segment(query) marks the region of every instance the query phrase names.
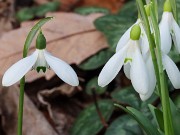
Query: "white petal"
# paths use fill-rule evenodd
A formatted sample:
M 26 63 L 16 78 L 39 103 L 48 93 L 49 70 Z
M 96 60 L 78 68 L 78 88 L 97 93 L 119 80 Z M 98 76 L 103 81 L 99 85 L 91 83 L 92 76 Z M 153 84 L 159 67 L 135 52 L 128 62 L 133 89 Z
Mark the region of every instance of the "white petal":
M 36 50 L 33 54 L 25 58 L 24 58 L 13 65 L 6 71 L 3 77 L 2 81 L 2 85 L 4 86 L 8 86 L 12 85 L 17 82 L 32 68 L 36 61 L 38 56 L 38 51 Z
M 168 14 L 164 14 L 163 12 L 163 17 L 160 23 L 159 27 L 160 31 L 161 45 L 161 49 L 165 54 L 169 53 L 170 50 L 172 45 L 172 41 L 170 33 L 170 26 L 168 16 Z
M 175 64 L 170 58 L 169 56 L 165 55 L 163 55 L 163 64 L 169 78 L 171 82 L 174 87 L 174 88 L 179 89 L 180 87 L 180 72 L 176 65 Z
M 125 66 L 123 67 L 125 75 L 129 80 L 130 78 L 130 70 L 131 66 L 129 62 L 123 65 Z
M 146 34 L 143 28 L 141 28 L 142 32 L 140 39 L 140 44 L 142 55 L 144 55 L 148 52 L 149 48 L 149 42 Z
M 146 63 L 146 67 L 148 71 L 149 82 L 149 86 L 148 93 L 144 95 L 140 94 L 140 97 L 142 101 L 144 101 L 148 99 L 149 98 L 151 98 L 149 97 L 153 94 L 156 84 L 156 79 L 153 63 L 151 57 L 151 55 L 149 55 L 147 60 Z
M 62 79 L 62 80 L 68 84 L 73 86 L 77 86 L 79 85 L 79 81 L 77 75 L 70 65 L 63 61 L 53 56 L 49 53 L 46 51 L 44 51 L 44 55 L 47 62 L 51 69 L 56 73 L 58 77 Z
M 123 34 L 123 35 L 120 39 L 117 44 L 116 51 L 117 52 L 126 45 L 130 38 L 130 33 L 132 26 Z
M 98 78 L 98 85 L 102 87 L 103 87 L 109 84 L 116 76 L 120 70 L 124 63 L 125 58 L 126 56 L 126 52 L 128 48 L 128 45 L 125 46 L 112 56 L 103 68 Z
M 134 51 L 134 55 L 131 66 L 130 75 L 131 81 L 134 88 L 139 94 L 145 94 L 143 95 L 147 94 L 149 86 L 148 85 L 149 81 L 148 83 L 148 76 L 146 67 L 139 49 L 137 43 L 136 45 L 135 44 L 136 48 Z
M 180 53 L 180 28 L 176 21 L 174 20 L 173 19 L 172 27 L 173 31 L 172 35 L 175 46 L 178 52 Z
M 124 33 L 120 39 L 117 44 L 116 51 L 117 52 L 126 45 L 130 38 L 130 32 L 132 27 L 136 24 L 140 22 L 140 19 L 138 19 L 135 24 L 134 24 Z

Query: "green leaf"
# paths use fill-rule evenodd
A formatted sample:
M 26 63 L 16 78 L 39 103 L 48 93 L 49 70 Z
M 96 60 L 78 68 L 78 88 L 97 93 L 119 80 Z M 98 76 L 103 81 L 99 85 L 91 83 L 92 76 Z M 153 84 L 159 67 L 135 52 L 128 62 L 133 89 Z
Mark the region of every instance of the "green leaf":
M 97 82 L 98 82 L 98 79 L 99 78 L 95 77 L 89 81 L 86 86 L 85 90 L 87 94 L 92 95 L 92 90 L 93 88 L 97 95 L 98 94 L 99 95 L 104 93 L 106 91 L 107 87 L 100 87 Z
M 116 104 L 117 107 L 119 107 L 132 116 L 139 124 L 144 130 L 147 134 L 148 135 L 160 135 L 160 133 L 158 131 L 150 121 L 150 120 L 145 117 L 141 112 L 131 107 L 127 107 L 127 109 L 120 105 Z
M 143 111 L 146 111 L 147 106 L 149 103 L 153 103 L 157 98 L 157 95 L 156 97 L 154 93 L 151 97 L 152 98 L 150 98 L 146 101 L 142 102 L 138 94 L 134 89 L 132 86 L 128 86 L 130 87 L 121 88 L 123 89 L 118 88 L 114 90 L 111 94 L 111 97 L 115 100 L 120 103 L 127 104 L 137 109 L 139 109 Z
M 136 20 L 138 15 L 138 11 L 136 6 L 136 2 L 135 1 L 131 1 L 127 3 L 119 10 L 118 15 L 124 17 L 122 16 L 126 17 L 124 16 L 130 17 L 134 20 Z
M 48 12 L 52 12 L 58 10 L 60 3 L 57 1 L 53 1 L 55 2 L 50 2 L 46 4 L 44 4 L 36 8 L 35 15 L 37 17 L 42 17 Z
M 130 115 L 125 115 L 121 116 L 114 121 L 112 123 L 108 128 L 106 131 L 105 135 L 141 135 L 143 134 L 141 129 L 136 121 L 133 119 L 132 118 Z
M 28 20 L 30 20 L 34 18 L 34 8 L 28 9 L 30 8 L 25 8 L 21 9 L 21 10 L 17 12 L 16 16 L 17 20 L 19 20 L 21 22 Z
M 163 115 L 162 111 L 152 105 L 149 104 L 149 110 L 150 108 L 152 115 L 153 113 L 154 119 L 155 119 L 157 124 L 161 130 L 162 131 L 164 132 L 164 126 Z
M 175 105 L 171 99 L 170 102 L 170 103 L 172 115 L 173 122 L 174 134 L 176 135 L 180 135 L 180 130 L 179 126 L 180 118 L 180 111 Z
M 100 7 L 79 7 L 81 8 L 77 8 L 73 11 L 75 12 L 82 15 L 88 15 L 94 13 L 100 13 L 109 14 L 110 12 L 108 9 Z
M 118 88 L 114 90 L 111 94 L 111 97 L 117 101 L 124 104 L 127 104 L 135 108 L 140 109 L 141 105 L 141 102 L 139 97 L 138 94 L 137 94 L 132 86 L 128 87 L 126 87 L 122 89 Z
M 102 66 L 109 60 L 113 53 L 107 49 L 105 50 L 103 50 L 99 52 L 95 55 L 89 58 L 79 65 L 80 68 L 84 70 L 93 70 L 98 68 Z
M 117 15 L 108 15 L 98 18 L 94 23 L 97 29 L 103 33 L 107 38 L 109 44 L 112 51 L 115 51 L 116 46 L 118 42 L 121 37 L 125 32 L 132 24 L 136 22 L 137 18 L 137 11 L 134 0 L 124 5 L 122 9 L 119 11 Z
M 42 4 L 44 5 L 34 7 L 21 9 L 21 10 L 17 12 L 16 17 L 20 22 L 26 21 L 32 19 L 36 17 L 41 17 L 46 16 L 44 15 L 48 12 L 56 11 L 59 7 L 60 3 L 57 1 L 52 1 L 54 2 L 50 2 L 46 4 Z
M 96 135 L 103 127 L 103 126 L 101 122 L 97 112 L 94 104 L 91 105 L 86 108 L 86 109 L 81 112 L 73 125 L 72 129 L 71 130 L 70 135 Z M 102 100 L 98 102 L 99 107 L 102 113 L 102 114 L 106 121 L 109 119 L 114 109 L 114 107 L 112 101 L 108 100 Z

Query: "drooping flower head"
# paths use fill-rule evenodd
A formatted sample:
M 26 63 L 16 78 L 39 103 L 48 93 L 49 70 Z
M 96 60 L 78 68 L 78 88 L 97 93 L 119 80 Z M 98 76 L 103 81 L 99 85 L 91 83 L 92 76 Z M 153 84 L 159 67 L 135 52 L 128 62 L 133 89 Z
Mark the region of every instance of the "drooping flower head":
M 137 20 L 125 33 L 124 33 L 120 39 L 117 44 L 116 51 L 117 52 L 129 41 L 130 37 L 130 33 L 133 26 L 137 24 L 140 26 L 141 32 L 139 40 L 140 42 L 140 47 L 142 51 L 142 54 L 143 56 L 146 55 L 149 49 L 149 44 L 147 36 L 144 28 L 141 22 L 141 20 L 139 16 Z M 149 21 L 151 21 L 149 7 L 149 5 L 145 5 L 146 13 L 148 17 Z
M 178 52 L 180 53 L 180 28 L 176 21 L 175 20 L 172 13 L 172 10 L 169 0 L 166 0 L 165 4 L 164 2 L 164 11 L 162 17 L 162 19 L 159 26 L 160 31 L 161 43 L 161 48 L 164 53 L 168 54 L 171 48 L 172 44 L 172 38 L 174 43 L 174 44 Z
M 148 75 L 146 66 L 141 53 L 140 43 L 141 29 L 139 25 L 137 24 L 131 28 L 128 42 L 121 42 L 124 43 L 119 45 L 123 47 L 117 50 L 117 51 L 110 59 L 103 68 L 98 78 L 98 82 L 99 86 L 103 87 L 109 84 L 116 76 L 121 69 L 124 64 L 124 71 L 128 79 L 129 78 L 130 79 L 135 90 L 140 94 L 145 95 L 148 93 L 149 85 Z
M 46 40 L 42 32 L 40 31 L 37 37 L 36 44 L 36 49 L 34 53 L 27 57 L 22 59 L 10 67 L 5 73 L 2 80 L 2 85 L 4 86 L 8 86 L 12 85 L 20 80 L 26 73 L 32 69 L 36 70 L 38 72 L 46 72 L 47 69 L 52 69 L 57 75 L 60 78 L 65 82 L 73 86 L 77 86 L 79 83 L 78 78 L 75 72 L 71 67 L 70 65 L 60 59 L 57 58 L 53 56 L 48 52 L 45 50 L 46 46 Z

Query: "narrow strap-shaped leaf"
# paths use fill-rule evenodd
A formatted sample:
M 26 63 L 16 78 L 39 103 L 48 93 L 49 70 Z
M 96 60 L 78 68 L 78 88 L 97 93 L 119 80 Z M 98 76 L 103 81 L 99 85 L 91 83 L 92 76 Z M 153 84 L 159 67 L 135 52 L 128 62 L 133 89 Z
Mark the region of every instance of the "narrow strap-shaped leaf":
M 164 126 L 163 115 L 162 111 L 150 104 L 148 105 L 150 110 L 158 125 L 162 132 L 163 131 L 164 133 Z
M 139 111 L 131 107 L 128 107 L 126 108 L 118 104 L 116 104 L 114 105 L 122 109 L 133 117 L 139 124 L 144 130 L 147 134 L 148 135 L 160 135 L 160 133 L 158 131 L 148 119 Z

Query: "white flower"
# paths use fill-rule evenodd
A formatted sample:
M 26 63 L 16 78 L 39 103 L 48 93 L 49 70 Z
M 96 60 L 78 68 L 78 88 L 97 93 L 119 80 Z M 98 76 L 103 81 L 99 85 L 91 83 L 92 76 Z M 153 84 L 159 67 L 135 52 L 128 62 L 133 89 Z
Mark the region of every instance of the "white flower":
M 36 49 L 36 51 L 28 57 L 24 58 L 13 65 L 6 71 L 3 77 L 2 81 L 2 85 L 4 86 L 8 86 L 12 85 L 18 81 L 29 71 L 33 68 L 39 72 L 41 69 L 44 73 L 46 70 L 46 68 L 51 68 L 57 75 L 60 78 L 65 82 L 73 86 L 77 86 L 79 83 L 78 78 L 74 70 L 68 64 L 61 60 L 53 56 L 44 49 Z
M 159 25 L 161 41 L 161 49 L 164 53 L 168 54 L 171 48 L 172 44 L 172 38 L 174 43 L 174 44 L 178 52 L 180 53 L 180 28 L 176 21 L 175 20 L 173 16 L 172 12 L 163 12 L 162 19 Z
M 164 54 L 163 53 L 162 58 L 163 62 L 164 70 L 166 70 L 166 72 L 172 84 L 175 89 L 179 89 L 180 87 L 180 72 L 177 66 L 176 65 L 171 59 L 168 55 Z
M 149 48 L 149 44 L 147 36 L 143 27 L 141 23 L 141 20 L 139 19 L 135 22 L 137 23 L 135 23 L 124 33 L 120 39 L 117 44 L 116 51 L 117 52 L 125 45 L 126 45 L 130 38 L 130 34 L 131 30 L 134 25 L 139 24 L 139 25 L 141 29 L 141 35 L 139 40 L 140 42 L 140 46 L 142 51 L 142 55 L 144 55 L 148 52 Z
M 122 48 L 115 53 L 106 64 L 102 70 L 98 78 L 98 85 L 102 87 L 103 87 L 109 84 L 116 76 L 121 69 L 124 64 L 124 70 L 127 77 L 131 79 L 132 84 L 134 88 L 139 94 L 143 94 L 144 95 L 148 93 L 149 84 L 148 80 L 148 76 L 146 66 L 140 51 L 139 42 L 139 40 L 135 40 L 129 39 L 129 41 L 125 44 L 124 44 Z

